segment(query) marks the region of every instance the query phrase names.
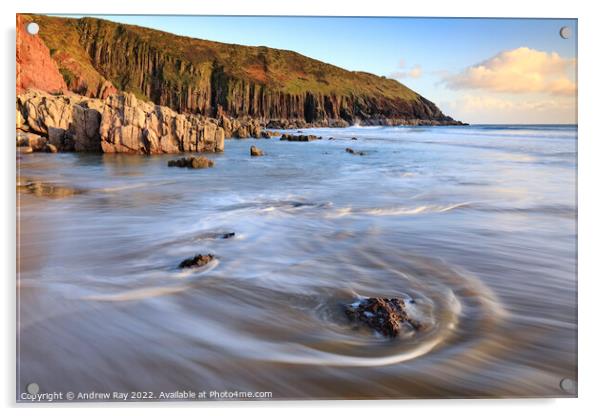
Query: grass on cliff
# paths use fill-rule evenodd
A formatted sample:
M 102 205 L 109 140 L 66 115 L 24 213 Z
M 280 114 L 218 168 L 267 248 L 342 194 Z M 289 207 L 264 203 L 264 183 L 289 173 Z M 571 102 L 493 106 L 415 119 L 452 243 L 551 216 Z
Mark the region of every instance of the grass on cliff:
M 379 96 L 413 101 L 419 98 L 418 94 L 397 81 L 363 72 L 349 71 L 302 55 L 292 51 L 261 47 L 244 46 L 191 38 L 137 26 L 116 23 L 94 18 L 75 19 L 36 15 L 35 19 L 40 25 L 40 35 L 51 51 L 63 74 L 68 74 L 69 81 L 73 82 L 74 76 L 96 85 L 107 77 L 118 88 L 125 89 L 147 98 L 144 92 L 129 87 L 130 68 L 96 68 L 88 52 L 83 48 L 80 39 L 84 30 L 93 31 L 94 41 L 99 44 L 125 40 L 131 44 L 132 54 L 142 50 L 161 54 L 170 58 L 171 65 L 165 66 L 161 75 L 170 85 L 179 86 L 195 85 L 201 77 L 207 79 L 213 66 L 222 67 L 225 74 L 233 78 L 262 85 L 272 90 L 298 95 L 308 92 L 319 94 Z M 24 15 L 25 21 L 33 19 L 31 15 Z

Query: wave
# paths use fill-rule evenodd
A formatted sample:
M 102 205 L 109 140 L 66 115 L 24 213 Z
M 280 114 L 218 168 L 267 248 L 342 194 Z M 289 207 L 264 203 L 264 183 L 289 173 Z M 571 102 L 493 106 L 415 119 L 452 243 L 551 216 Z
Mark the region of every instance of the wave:
M 405 206 L 398 206 L 379 208 L 355 209 L 348 207 L 338 209 L 335 213 L 328 216 L 330 218 L 336 218 L 354 215 L 388 216 L 395 216 L 414 215 L 434 213 L 442 213 L 458 209 L 470 207 L 471 202 L 464 202 L 448 205 L 423 205 L 411 207 Z

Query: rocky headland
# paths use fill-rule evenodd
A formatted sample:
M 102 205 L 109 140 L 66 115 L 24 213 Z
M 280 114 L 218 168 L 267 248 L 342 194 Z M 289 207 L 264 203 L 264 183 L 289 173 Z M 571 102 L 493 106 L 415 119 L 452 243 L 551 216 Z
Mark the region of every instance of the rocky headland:
M 241 46 L 184 37 L 150 29 L 92 18 L 73 19 L 37 15 L 19 14 L 17 20 L 17 130 L 39 135 L 45 139 L 44 150 L 137 153 L 146 154 L 215 151 L 223 151 L 224 138 L 271 137 L 275 134 L 266 129 L 291 129 L 323 126 L 344 127 L 354 124 L 367 125 L 440 125 L 461 124 L 441 112 L 436 105 L 395 80 L 362 72 L 350 71 L 306 57 L 295 52 L 264 47 Z M 39 35 L 29 35 L 25 29 L 26 23 L 34 21 L 40 25 Z

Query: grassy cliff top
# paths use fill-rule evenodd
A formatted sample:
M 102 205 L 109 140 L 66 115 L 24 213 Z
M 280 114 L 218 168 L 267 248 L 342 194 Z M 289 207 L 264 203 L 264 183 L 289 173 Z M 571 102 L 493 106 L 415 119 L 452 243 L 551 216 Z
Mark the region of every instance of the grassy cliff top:
M 40 35 L 53 55 L 57 55 L 58 60 L 76 65 L 79 72 L 92 78 L 100 76 L 80 41 L 83 32 L 92 33 L 95 38 L 110 44 L 118 38 L 126 37 L 140 42 L 150 49 L 170 57 L 175 61 L 190 64 L 201 72 L 215 65 L 222 67 L 224 72 L 232 77 L 250 81 L 263 85 L 273 90 L 294 94 L 309 92 L 316 94 L 357 95 L 376 96 L 414 101 L 420 98 L 418 94 L 397 81 L 364 72 L 350 71 L 307 57 L 292 51 L 270 48 L 262 46 L 257 47 L 223 43 L 180 36 L 157 30 L 131 25 L 127 25 L 94 18 L 72 19 L 38 15 L 25 15 L 24 20 L 35 20 L 40 26 Z M 174 72 L 174 78 L 182 75 Z

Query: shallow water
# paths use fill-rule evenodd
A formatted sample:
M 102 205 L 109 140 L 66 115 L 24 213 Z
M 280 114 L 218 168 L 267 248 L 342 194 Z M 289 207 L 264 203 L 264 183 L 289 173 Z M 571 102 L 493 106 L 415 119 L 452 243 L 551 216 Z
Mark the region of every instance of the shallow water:
M 41 391 L 107 392 L 192 390 L 270 391 L 273 399 L 562 396 L 575 394 L 559 388 L 562 378 L 577 380 L 576 227 L 576 126 L 475 126 L 455 127 L 308 129 L 325 140 L 303 143 L 261 139 L 227 140 L 225 153 L 206 155 L 217 162 L 213 169 L 193 170 L 166 167 L 171 156 L 56 154 L 23 155 L 18 165 L 21 179 L 39 180 L 83 191 L 68 197 L 55 199 L 19 192 L 19 279 L 18 396 L 28 383 L 37 382 Z M 415 300 L 408 311 L 425 327 L 391 340 L 349 324 L 342 306 L 365 296 L 401 297 Z M 218 259 L 198 271 L 180 271 L 178 262 L 199 253 L 214 253 Z M 260 146 L 267 156 L 249 157 L 249 146 Z M 364 157 L 345 153 L 345 147 L 367 152 Z M 222 232 L 235 232 L 231 239 L 214 238 Z

